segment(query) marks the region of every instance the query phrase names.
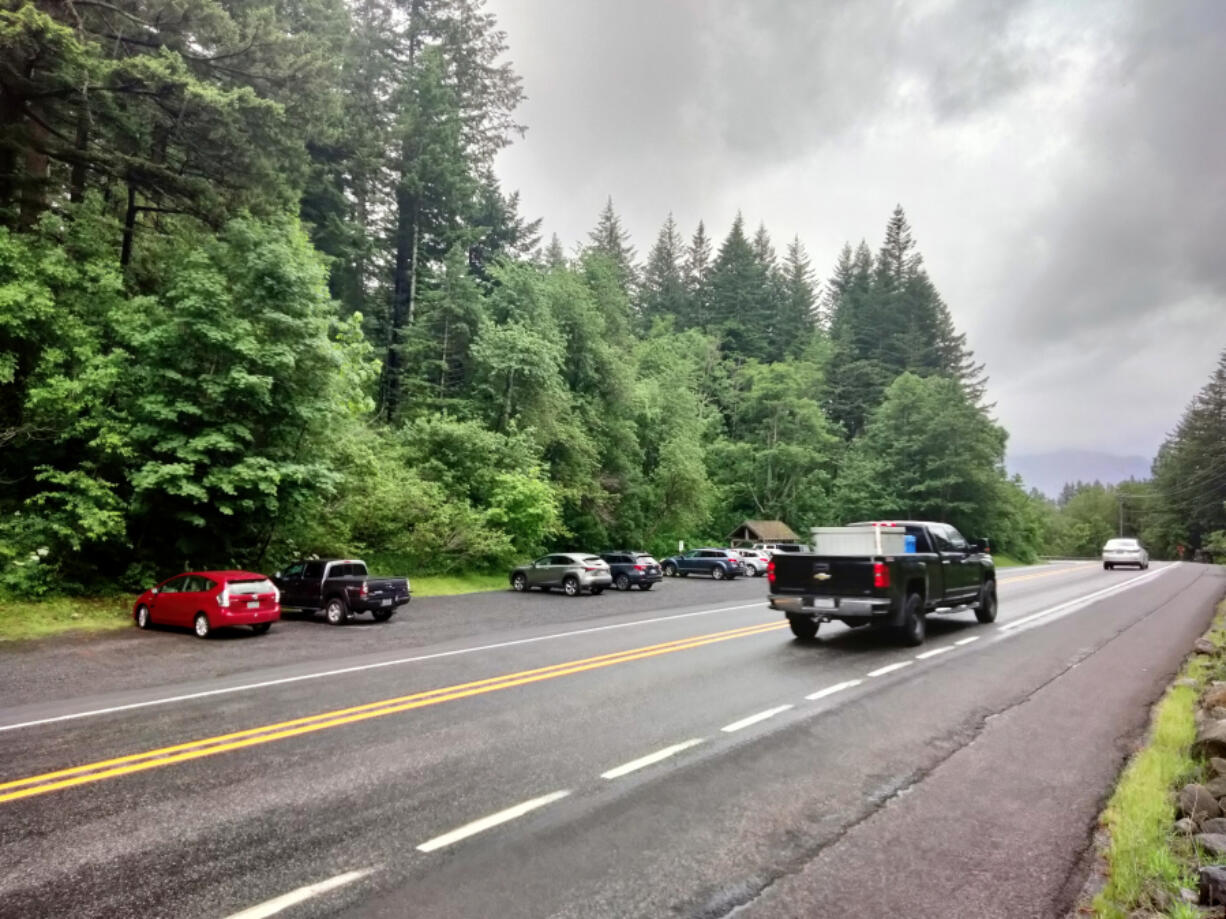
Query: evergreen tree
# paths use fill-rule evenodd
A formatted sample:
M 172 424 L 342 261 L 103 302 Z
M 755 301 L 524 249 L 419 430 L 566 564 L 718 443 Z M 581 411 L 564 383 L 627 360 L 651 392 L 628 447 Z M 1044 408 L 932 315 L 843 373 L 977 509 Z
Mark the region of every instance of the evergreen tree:
M 635 250 L 629 241 L 629 233 L 624 230 L 616 213 L 610 196 L 600 214 L 596 226 L 589 235 L 590 243 L 588 250 L 606 259 L 614 268 L 623 291 L 629 296 L 634 287 L 636 279 L 636 271 L 634 266 Z
M 1153 466 L 1155 490 L 1159 496 L 1154 526 L 1166 551 L 1170 552 L 1180 543 L 1191 549 L 1202 547 L 1210 533 L 1226 530 L 1226 352 L 1223 352 L 1209 380 L 1189 404 L 1174 431 L 1161 446 Z
M 706 233 L 704 222 L 700 220 L 687 250 L 684 265 L 684 279 L 688 300 L 682 327 L 706 328 L 711 316 L 711 294 L 710 285 L 712 266 L 712 245 Z
M 567 264 L 567 259 L 561 242 L 557 234 L 553 233 L 551 236 L 550 242 L 545 252 L 544 257 L 546 266 L 552 269 L 564 268 Z
M 661 229 L 644 267 L 640 296 L 639 315 L 648 328 L 654 319 L 671 316 L 675 319 L 685 316 L 687 307 L 687 292 L 681 261 L 684 244 L 670 213 Z
M 769 359 L 769 330 L 772 317 L 768 273 L 745 235 L 743 217 L 738 213 L 728 235 L 720 248 L 711 273 L 711 313 L 709 329 L 721 335 L 725 353 L 742 358 Z
M 779 357 L 797 357 L 802 353 L 817 327 L 815 282 L 811 265 L 799 238 L 795 237 L 788 247 L 779 278 L 781 293 L 773 329 L 771 352 Z
M 872 411 L 880 402 L 885 389 L 895 374 L 879 357 L 879 341 L 884 331 L 876 315 L 873 293 L 874 258 L 863 240 L 854 252 L 849 245 L 844 247 L 829 284 L 828 307 L 832 345 L 831 366 L 837 369 L 827 380 L 826 410 L 830 418 L 841 426 L 850 439 L 862 432 Z

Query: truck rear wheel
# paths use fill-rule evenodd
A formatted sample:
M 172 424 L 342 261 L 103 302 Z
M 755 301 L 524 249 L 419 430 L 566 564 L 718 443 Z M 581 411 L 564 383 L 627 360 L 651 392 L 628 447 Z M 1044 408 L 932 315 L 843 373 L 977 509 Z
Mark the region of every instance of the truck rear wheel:
M 987 581 L 981 589 L 980 597 L 975 610 L 977 621 L 984 624 L 994 622 L 997 615 L 997 599 L 994 581 Z
M 820 623 L 812 618 L 806 617 L 790 617 L 788 618 L 791 629 L 795 637 L 803 641 L 810 641 L 815 639 L 819 629 Z
M 912 593 L 907 595 L 904 605 L 904 612 L 902 624 L 900 628 L 900 638 L 905 645 L 913 647 L 923 644 L 926 636 L 926 623 L 922 608 L 922 598 L 917 594 Z
M 337 626 L 344 624 L 349 619 L 349 612 L 345 600 L 339 597 L 334 597 L 329 599 L 325 607 L 325 616 L 328 623 Z

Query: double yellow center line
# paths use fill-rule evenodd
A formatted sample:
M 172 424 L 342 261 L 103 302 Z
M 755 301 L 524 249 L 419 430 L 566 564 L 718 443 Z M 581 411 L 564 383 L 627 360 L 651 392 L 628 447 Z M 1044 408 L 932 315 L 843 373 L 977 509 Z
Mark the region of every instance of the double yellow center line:
M 187 742 L 0 783 L 0 803 L 22 799 L 80 785 L 262 744 L 432 705 L 587 671 L 779 630 L 788 626 L 786 622 L 771 622 L 671 641 L 440 688 Z

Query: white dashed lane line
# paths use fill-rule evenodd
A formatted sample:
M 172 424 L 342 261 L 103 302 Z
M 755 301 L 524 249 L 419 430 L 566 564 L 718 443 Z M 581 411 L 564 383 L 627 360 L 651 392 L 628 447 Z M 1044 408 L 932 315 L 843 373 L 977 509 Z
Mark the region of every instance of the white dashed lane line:
M 866 676 L 871 677 L 879 677 L 906 667 L 911 665 L 915 662 L 912 660 L 908 660 L 887 665 L 869 672 Z
M 747 717 L 720 728 L 722 732 L 731 733 L 768 719 L 785 711 L 792 709 L 794 705 L 788 704 L 784 704 Z
M 861 685 L 862 680 L 856 679 L 835 684 L 808 695 L 804 698 L 811 701 L 815 701 L 845 690 Z
M 949 645 L 936 648 L 932 650 L 916 655 L 916 660 L 925 660 L 949 651 L 954 650 L 954 645 Z
M 662 761 L 703 742 L 703 738 L 695 738 L 663 749 L 629 762 L 603 773 L 601 777 L 605 779 L 614 779 Z
M 445 834 L 438 836 L 416 847 L 419 851 L 428 853 L 452 844 L 491 828 L 501 825 L 568 796 L 570 790 L 562 790 L 523 802 L 512 807 L 469 823 Z
M 958 646 L 962 646 L 973 642 L 979 640 L 979 636 L 972 636 L 956 641 L 954 644 Z
M 374 868 L 352 871 L 328 879 L 311 884 L 253 906 L 232 915 L 227 919 L 265 919 L 302 902 L 358 880 L 372 873 Z

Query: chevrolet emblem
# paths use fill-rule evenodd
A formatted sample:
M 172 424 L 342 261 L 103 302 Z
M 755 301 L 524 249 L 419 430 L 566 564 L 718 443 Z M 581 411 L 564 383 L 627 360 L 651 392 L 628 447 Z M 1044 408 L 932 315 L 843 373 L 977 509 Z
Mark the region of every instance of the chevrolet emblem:
M 829 580 L 832 576 L 828 573 L 824 572 L 820 572 L 813 575 L 813 579 L 821 581 Z

